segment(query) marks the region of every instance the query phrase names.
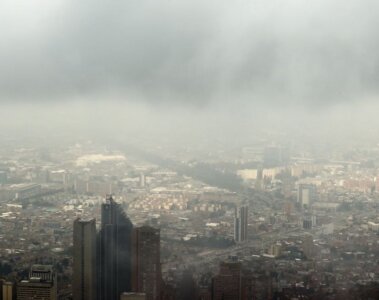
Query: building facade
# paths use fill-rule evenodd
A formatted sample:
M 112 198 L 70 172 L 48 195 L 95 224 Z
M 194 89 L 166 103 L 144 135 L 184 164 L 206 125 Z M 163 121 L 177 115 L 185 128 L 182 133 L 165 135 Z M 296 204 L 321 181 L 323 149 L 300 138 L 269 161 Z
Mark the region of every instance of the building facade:
M 31 300 L 29 299 L 38 300 L 57 300 L 57 287 L 56 278 L 55 274 L 51 265 L 32 265 L 29 275 L 29 279 L 20 281 L 17 285 L 17 300 Z
M 237 262 L 221 262 L 220 267 L 219 274 L 213 278 L 212 289 L 212 300 L 241 300 L 241 287 L 242 283 L 241 278 L 242 277 L 241 272 L 241 263 Z
M 85 220 L 78 219 L 74 221 L 73 238 L 73 281 L 72 285 L 73 289 L 73 300 L 92 300 L 96 299 L 96 223 L 95 219 Z
M 142 292 L 146 294 L 146 300 L 159 300 L 161 289 L 161 276 L 160 253 L 160 230 L 149 226 L 143 226 L 133 229 L 133 244 L 132 256 L 132 290 L 135 292 Z
M 0 299 L 7 300 L 14 300 L 16 299 L 15 294 L 15 287 L 13 283 L 11 282 L 3 281 L 2 283 L 1 294 L 2 298 Z
M 235 211 L 234 226 L 234 240 L 237 242 L 242 242 L 246 240 L 247 240 L 248 234 L 248 207 L 246 206 L 242 206 L 239 208 L 236 207 Z
M 105 203 L 102 204 L 101 211 L 101 228 L 98 237 L 98 264 L 97 268 L 98 276 L 98 300 L 119 300 L 122 293 L 131 291 L 131 242 L 133 226 L 120 205 L 116 203 L 112 196 L 107 196 Z
M 146 300 L 146 294 L 142 293 L 137 293 L 131 292 L 133 293 L 123 293 L 120 298 L 120 300 Z
M 301 208 L 304 209 L 308 209 L 316 199 L 317 194 L 317 190 L 315 185 L 309 184 L 300 184 L 298 185 L 297 196 L 297 201 Z

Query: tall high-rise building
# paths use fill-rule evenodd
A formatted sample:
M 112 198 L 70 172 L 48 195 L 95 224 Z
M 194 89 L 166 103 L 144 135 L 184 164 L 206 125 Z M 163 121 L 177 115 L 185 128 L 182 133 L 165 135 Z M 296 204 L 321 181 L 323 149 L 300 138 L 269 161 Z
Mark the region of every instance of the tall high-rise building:
M 317 190 L 315 185 L 309 184 L 300 184 L 298 185 L 297 196 L 297 201 L 299 204 L 301 208 L 309 208 L 314 201 L 316 200 L 317 196 Z
M 95 219 L 87 220 L 77 219 L 74 221 L 73 238 L 73 300 L 92 300 L 96 299 L 96 223 Z
M 242 206 L 239 208 L 235 208 L 234 229 L 234 240 L 237 242 L 242 242 L 246 240 L 247 240 L 248 224 L 248 206 Z
M 139 181 L 139 185 L 142 189 L 143 188 L 145 187 L 146 179 L 144 174 L 142 172 L 140 175 Z
M 97 271 L 99 276 L 98 281 L 98 300 L 119 300 L 122 293 L 131 291 L 131 240 L 133 225 L 119 204 L 115 202 L 112 196 L 107 196 L 105 203 L 102 204 L 101 211 L 101 228 L 99 233 L 98 248 L 98 267 Z
M 144 226 L 133 229 L 132 255 L 132 290 L 135 292 L 142 292 L 146 294 L 146 300 L 158 300 L 160 296 L 161 286 L 161 276 L 160 253 L 160 230 L 149 226 Z
M 56 276 L 51 265 L 33 265 L 30 271 L 28 280 L 23 280 L 17 284 L 17 300 L 31 300 L 29 299 L 38 300 L 57 300 L 57 287 Z
M 303 252 L 308 259 L 312 259 L 315 253 L 315 246 L 313 240 L 313 236 L 309 234 L 307 234 L 302 238 L 303 242 L 302 244 Z
M 220 265 L 220 270 L 218 275 L 213 278 L 212 287 L 212 299 L 217 300 L 242 300 L 241 297 L 242 285 L 241 262 L 231 261 L 229 262 L 222 262 Z
M 144 293 L 137 293 L 131 292 L 133 293 L 126 293 L 126 292 L 121 295 L 120 300 L 146 300 L 146 294 Z
M 15 287 L 13 283 L 12 282 L 2 281 L 2 285 L 0 299 L 5 300 L 15 300 L 16 298 Z
M 0 185 L 3 184 L 7 183 L 7 173 L 4 171 L 0 170 Z

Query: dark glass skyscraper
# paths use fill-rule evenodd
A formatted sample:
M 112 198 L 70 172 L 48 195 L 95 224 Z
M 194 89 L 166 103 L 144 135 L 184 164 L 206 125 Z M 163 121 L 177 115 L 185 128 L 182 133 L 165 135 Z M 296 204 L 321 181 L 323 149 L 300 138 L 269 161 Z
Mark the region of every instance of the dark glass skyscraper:
M 102 204 L 101 211 L 101 226 L 98 243 L 99 250 L 98 261 L 99 289 L 98 294 L 99 300 L 119 300 L 122 292 L 127 292 L 131 291 L 131 241 L 133 226 L 131 222 L 119 204 L 115 202 L 111 195 L 106 197 L 106 202 Z

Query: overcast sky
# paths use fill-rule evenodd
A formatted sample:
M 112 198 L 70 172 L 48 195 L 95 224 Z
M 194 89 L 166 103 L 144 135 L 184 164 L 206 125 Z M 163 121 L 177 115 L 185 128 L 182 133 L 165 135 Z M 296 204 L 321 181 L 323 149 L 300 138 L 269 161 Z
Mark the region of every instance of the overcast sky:
M 348 109 L 376 104 L 379 85 L 379 0 L 240 0 L 231 1 L 215 0 L 193 0 L 189 1 L 157 0 L 100 1 L 96 0 L 0 0 L 0 101 L 3 114 L 9 115 L 12 108 L 49 109 L 54 112 L 67 108 L 81 111 L 79 119 L 92 119 L 82 114 L 95 102 L 107 112 L 106 106 L 125 109 L 144 111 L 168 110 L 171 115 L 185 110 L 199 113 L 220 111 L 237 119 L 241 117 L 248 119 L 257 110 L 276 115 L 285 112 L 305 111 L 310 114 L 328 114 L 339 109 Z

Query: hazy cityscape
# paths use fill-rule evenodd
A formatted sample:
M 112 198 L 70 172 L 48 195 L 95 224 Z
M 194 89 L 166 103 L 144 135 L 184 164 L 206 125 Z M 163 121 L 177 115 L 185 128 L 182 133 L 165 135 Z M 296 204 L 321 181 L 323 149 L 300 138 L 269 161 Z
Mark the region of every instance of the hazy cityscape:
M 379 1 L 333 0 L 305 1 L 301 0 L 173 1 L 165 0 L 143 1 L 1 0 L 0 9 L 0 300 L 222 300 L 379 299 L 379 31 Z
M 76 283 L 80 282 L 74 260 L 93 259 L 93 292 L 87 299 L 94 298 L 101 283 L 95 284 L 100 267 L 96 268 L 96 253 L 106 253 L 107 244 L 101 252 L 96 244 L 96 230 L 106 228 L 103 211 L 110 202 L 118 203 L 115 210 L 124 215 L 127 228 L 129 272 L 124 279 L 126 292 L 146 293 L 146 299 L 292 299 L 300 296 L 306 299 L 335 299 L 376 295 L 378 277 L 379 233 L 377 164 L 379 159 L 379 149 L 377 145 L 364 149 L 349 149 L 321 157 L 307 152 L 294 152 L 287 146 L 275 145 L 265 140 L 226 152 L 208 153 L 207 149 L 199 159 L 186 158 L 168 150 L 145 148 L 106 149 L 103 145 L 87 140 L 66 146 L 46 147 L 12 147 L 12 151 L 2 150 L 1 177 L 1 274 L 3 278 L 3 293 L 11 285 L 19 297 L 22 286 L 31 281 L 28 270 L 34 265 L 46 265 L 53 267 L 55 279 L 50 284 L 60 299 L 70 299 Z M 77 239 L 73 238 L 77 223 L 92 227 Z M 151 230 L 157 237 L 153 240 L 147 237 L 148 246 L 144 245 L 143 230 Z M 106 293 L 101 299 L 119 299 Z M 140 283 L 133 283 L 136 276 L 141 276 Z M 134 264 L 145 264 L 140 270 Z

